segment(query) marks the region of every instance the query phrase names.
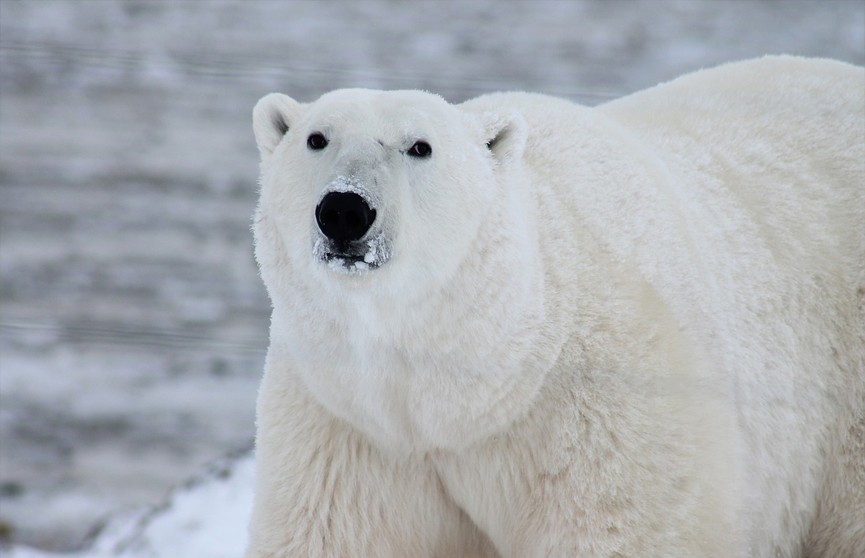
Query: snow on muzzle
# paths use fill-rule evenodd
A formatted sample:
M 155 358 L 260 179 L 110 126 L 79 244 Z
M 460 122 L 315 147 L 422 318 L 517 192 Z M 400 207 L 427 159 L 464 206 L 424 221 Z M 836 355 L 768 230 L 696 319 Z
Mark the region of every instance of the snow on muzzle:
M 329 264 L 332 269 L 345 272 L 353 272 L 374 269 L 385 263 L 390 256 L 390 249 L 381 231 L 369 233 L 376 220 L 376 210 L 366 196 L 357 191 L 330 191 L 322 197 L 315 210 L 315 218 L 320 234 L 313 248 L 313 253 L 316 258 Z

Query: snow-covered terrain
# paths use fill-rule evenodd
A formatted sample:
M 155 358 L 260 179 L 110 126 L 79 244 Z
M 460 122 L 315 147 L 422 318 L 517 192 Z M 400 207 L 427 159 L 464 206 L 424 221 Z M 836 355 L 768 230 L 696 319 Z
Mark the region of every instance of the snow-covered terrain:
M 827 56 L 865 65 L 865 4 L 860 0 L 760 0 L 532 1 L 468 0 L 464 2 L 369 0 L 298 1 L 0 0 L 0 546 L 2 556 L 45 556 L 44 552 L 78 551 L 80 556 L 176 556 L 210 558 L 240 554 L 251 493 L 251 459 L 255 394 L 266 346 L 269 305 L 253 264 L 249 223 L 256 197 L 257 157 L 250 122 L 254 101 L 269 91 L 282 91 L 306 101 L 336 87 L 425 88 L 456 102 L 487 91 L 514 89 L 542 91 L 593 105 L 707 65 L 769 53 Z M 219 462 L 223 455 L 247 455 Z
M 120 514 L 101 529 L 87 549 L 74 555 L 52 553 L 19 546 L 10 551 L 9 558 L 54 558 L 78 556 L 82 558 L 175 558 L 180 557 L 235 558 L 243 554 L 245 539 L 245 529 L 252 503 L 253 461 L 251 454 L 247 453 L 238 458 L 230 457 L 213 464 L 202 474 L 178 487 L 164 503 L 156 507 Z

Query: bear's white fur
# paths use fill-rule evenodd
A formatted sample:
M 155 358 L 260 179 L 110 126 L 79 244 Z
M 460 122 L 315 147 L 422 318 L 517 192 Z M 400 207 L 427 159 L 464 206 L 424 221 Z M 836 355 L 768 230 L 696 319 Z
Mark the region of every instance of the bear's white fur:
M 865 70 L 834 61 L 770 57 L 707 69 L 593 109 L 533 93 L 500 93 L 452 106 L 431 93 L 339 90 L 304 105 L 278 93 L 265 96 L 254 109 L 254 129 L 261 156 L 261 198 L 255 221 L 256 253 L 273 305 L 270 345 L 258 406 L 257 485 L 248 557 L 343 556 L 741 556 L 865 556 L 865 123 Z M 316 207 L 327 192 L 355 192 L 377 211 L 371 229 L 350 247 L 333 248 L 316 225 Z M 327 147 L 310 149 L 307 138 L 322 133 Z M 428 157 L 411 152 L 419 140 L 432 148 Z

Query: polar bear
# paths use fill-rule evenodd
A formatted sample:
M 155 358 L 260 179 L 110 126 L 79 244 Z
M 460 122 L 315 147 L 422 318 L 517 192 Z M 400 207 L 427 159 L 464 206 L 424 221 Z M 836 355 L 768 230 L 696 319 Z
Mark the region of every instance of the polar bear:
M 842 63 L 792 57 L 769 57 L 707 69 L 591 109 L 539 94 L 497 93 L 452 106 L 434 94 L 415 91 L 338 90 L 306 105 L 281 94 L 266 95 L 254 108 L 253 126 L 261 158 L 260 201 L 254 221 L 256 257 L 273 305 L 269 348 L 257 409 L 257 481 L 247 557 L 344 556 L 658 557 L 865 556 L 865 70 Z

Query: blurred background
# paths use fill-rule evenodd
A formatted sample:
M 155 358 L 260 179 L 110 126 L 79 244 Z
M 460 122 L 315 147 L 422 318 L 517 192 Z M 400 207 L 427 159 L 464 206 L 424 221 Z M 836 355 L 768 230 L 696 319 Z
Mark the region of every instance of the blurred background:
M 691 71 L 726 61 L 774 53 L 821 56 L 865 65 L 865 4 L 862 0 L 418 1 L 0 0 L 0 544 L 19 543 L 56 551 L 75 550 L 112 515 L 161 503 L 168 491 L 219 457 L 249 450 L 254 432 L 254 401 L 268 336 L 269 304 L 255 269 L 249 226 L 256 199 L 257 155 L 251 129 L 251 107 L 265 93 L 279 90 L 305 102 L 340 87 L 422 88 L 457 102 L 485 92 L 516 89 L 543 92 L 594 105 Z

